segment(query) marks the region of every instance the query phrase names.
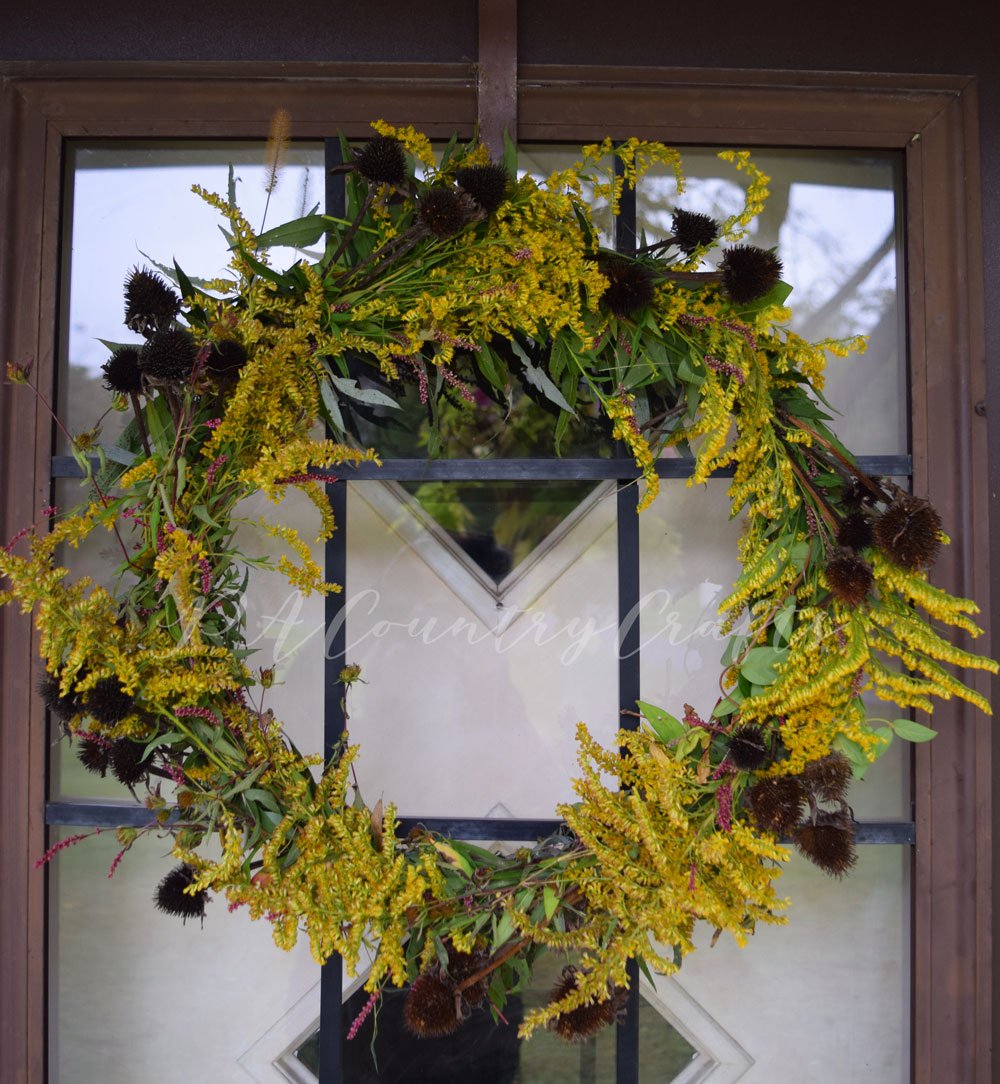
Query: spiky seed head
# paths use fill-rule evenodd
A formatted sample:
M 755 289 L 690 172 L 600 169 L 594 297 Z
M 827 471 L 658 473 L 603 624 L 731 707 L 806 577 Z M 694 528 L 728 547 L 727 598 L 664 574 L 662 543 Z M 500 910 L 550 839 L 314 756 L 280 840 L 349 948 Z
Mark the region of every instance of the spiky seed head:
M 185 891 L 196 879 L 195 869 L 183 863 L 171 870 L 160 882 L 154 894 L 154 902 L 158 910 L 168 915 L 181 918 L 186 923 L 188 918 L 204 918 L 207 893 L 203 888 L 192 894 Z
M 762 727 L 754 724 L 738 727 L 729 737 L 727 751 L 729 759 L 738 768 L 745 771 L 756 771 L 763 767 L 769 759 L 769 740 Z
M 749 789 L 748 798 L 754 823 L 760 830 L 779 836 L 786 836 L 800 820 L 806 797 L 802 782 L 796 776 L 776 776 L 760 779 Z
M 854 830 L 849 818 L 844 814 L 819 812 L 815 824 L 808 822 L 799 826 L 793 833 L 793 841 L 799 852 L 829 875 L 839 878 L 845 875 L 857 863 Z
M 113 742 L 110 749 L 110 768 L 115 778 L 125 786 L 133 787 L 148 777 L 150 763 L 145 757 L 145 745 L 127 738 L 122 738 Z
M 111 745 L 94 737 L 82 735 L 80 747 L 77 751 L 77 757 L 86 770 L 104 778 L 110 765 L 111 753 Z
M 233 339 L 226 339 L 213 343 L 205 362 L 206 369 L 214 375 L 231 375 L 239 372 L 248 359 L 247 351 L 241 343 Z
M 155 333 L 143 347 L 139 356 L 140 369 L 146 376 L 163 381 L 183 381 L 190 377 L 197 355 L 197 346 L 192 336 L 186 331 L 177 329 Z
M 443 239 L 453 235 L 461 230 L 469 220 L 468 204 L 459 192 L 452 188 L 434 187 L 425 192 L 418 202 L 418 213 L 421 223 L 436 237 Z
M 832 592 L 837 599 L 846 606 L 853 608 L 861 605 L 867 598 L 874 585 L 874 577 L 871 567 L 860 557 L 848 551 L 840 551 L 827 565 L 825 571 L 827 581 Z
M 463 1021 L 459 1016 L 456 1005 L 455 984 L 437 968 L 433 968 L 418 975 L 409 988 L 404 1004 L 403 1013 L 403 1023 L 411 1033 L 421 1038 L 446 1036 L 455 1032 Z
M 593 1001 L 560 1013 L 548 1022 L 547 1027 L 566 1042 L 581 1043 L 590 1039 L 602 1029 L 615 1021 L 617 1010 L 615 999 L 610 991 L 608 998 L 602 1001 Z M 571 965 L 564 968 L 561 976 L 550 993 L 549 1002 L 553 1004 L 563 999 L 577 988 L 577 969 Z
M 136 267 L 127 276 L 124 287 L 125 305 L 125 324 L 132 330 L 144 335 L 168 328 L 180 310 L 181 299 L 162 277 L 149 269 Z
M 85 702 L 87 712 L 100 723 L 106 726 L 113 726 L 127 718 L 134 710 L 134 698 L 123 689 L 117 677 L 107 677 L 99 680 L 86 694 Z
M 862 512 L 853 512 L 844 518 L 837 535 L 838 544 L 842 547 L 860 551 L 872 545 L 874 540 L 874 533 L 871 519 Z
M 652 275 L 646 267 L 623 256 L 603 254 L 599 257 L 598 266 L 601 273 L 608 281 L 608 286 L 600 298 L 601 305 L 617 317 L 626 319 L 650 304 L 654 295 Z
M 447 972 L 449 977 L 456 986 L 473 977 L 484 968 L 487 962 L 487 955 L 480 951 L 465 953 L 459 951 L 449 939 L 445 944 L 448 958 Z M 470 1009 L 480 1006 L 486 999 L 488 987 L 488 977 L 483 977 L 462 990 L 462 997 Z
M 469 195 L 487 215 L 493 214 L 506 199 L 510 181 L 509 175 L 502 165 L 496 164 L 464 167 L 456 171 L 455 180 L 459 187 Z
M 712 244 L 718 236 L 718 224 L 709 215 L 690 212 L 677 208 L 672 218 L 672 232 L 674 240 L 678 247 L 690 257 L 695 250 Z
M 66 722 L 82 711 L 82 706 L 79 698 L 71 692 L 65 695 L 60 694 L 60 681 L 56 676 L 47 673 L 39 682 L 38 691 L 45 705 L 52 714 L 61 721 Z
M 738 245 L 726 250 L 720 265 L 723 286 L 730 299 L 737 304 L 746 304 L 766 295 L 779 281 L 782 270 L 782 263 L 775 253 L 752 245 Z
M 104 377 L 103 383 L 106 390 L 121 394 L 137 394 L 142 392 L 141 372 L 139 366 L 139 349 L 131 346 L 124 346 L 117 349 L 102 366 Z
M 403 184 L 406 179 L 406 159 L 403 145 L 392 136 L 378 134 L 368 141 L 358 154 L 355 161 L 355 167 L 358 173 L 371 183 L 398 186 Z
M 929 502 L 920 497 L 906 496 L 895 500 L 874 524 L 875 543 L 892 561 L 912 571 L 921 571 L 933 564 L 940 552 L 942 523 L 939 514 Z
M 810 788 L 819 800 L 832 802 L 845 800 L 848 788 L 853 776 L 850 760 L 841 752 L 835 749 L 825 756 L 807 764 L 800 774 L 805 785 Z

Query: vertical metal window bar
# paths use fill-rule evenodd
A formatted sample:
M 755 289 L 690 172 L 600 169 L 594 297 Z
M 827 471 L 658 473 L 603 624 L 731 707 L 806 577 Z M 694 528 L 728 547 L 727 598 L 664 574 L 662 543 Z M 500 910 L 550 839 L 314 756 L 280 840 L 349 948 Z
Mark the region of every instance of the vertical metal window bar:
M 640 594 L 640 547 L 638 513 L 638 483 L 619 479 L 617 483 L 617 542 L 619 649 L 618 669 L 619 711 L 634 710 L 640 695 L 640 643 L 638 613 Z M 616 1084 L 639 1084 L 639 998 L 638 967 L 634 960 L 628 963 L 629 991 L 625 1020 L 616 1027 Z M 636 247 L 636 192 L 626 181 L 623 187 L 619 214 L 615 219 L 615 246 L 618 252 L 632 254 Z M 621 726 L 634 729 L 639 723 L 634 715 L 620 715 Z M 615 157 L 615 178 L 623 177 L 622 161 Z M 615 455 L 628 458 L 628 450 L 619 445 Z

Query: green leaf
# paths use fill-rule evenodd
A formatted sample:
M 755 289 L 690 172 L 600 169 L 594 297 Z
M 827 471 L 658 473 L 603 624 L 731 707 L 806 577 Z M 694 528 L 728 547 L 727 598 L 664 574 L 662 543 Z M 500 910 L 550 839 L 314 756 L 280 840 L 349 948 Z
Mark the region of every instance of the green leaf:
M 926 742 L 936 737 L 938 732 L 922 724 L 910 719 L 895 719 L 888 724 L 892 732 L 901 739 L 916 743 Z
M 509 914 L 504 912 L 494 924 L 490 950 L 493 954 L 508 941 L 514 932 L 514 925 L 513 920 Z
M 737 311 L 742 314 L 753 314 L 773 305 L 783 305 L 792 291 L 792 286 L 780 280 L 768 293 L 745 305 L 738 306 Z
M 543 899 L 545 918 L 550 921 L 558 906 L 559 900 L 557 894 L 550 885 L 545 885 L 543 889 Z
M 670 744 L 683 736 L 687 731 L 687 727 L 678 719 L 663 709 L 643 701 L 637 701 L 638 708 L 660 741 L 664 744 Z
M 858 744 L 841 733 L 834 739 L 832 746 L 846 755 L 851 764 L 853 777 L 857 780 L 862 780 L 870 767 L 872 763 Z
M 330 227 L 330 223 L 323 215 L 313 214 L 277 226 L 259 235 L 258 240 L 260 248 L 283 247 L 303 248 L 316 243 Z
M 383 392 L 370 388 L 361 388 L 357 381 L 350 378 L 331 376 L 330 381 L 339 392 L 347 397 L 362 403 L 373 406 L 382 406 L 394 409 L 399 409 L 399 403 Z
M 778 649 L 771 646 L 760 646 L 750 650 L 740 668 L 740 674 L 754 685 L 765 686 L 770 685 L 775 679 L 777 675 L 775 667 L 785 660 L 788 654 L 787 649 Z
M 511 346 L 514 352 L 524 366 L 524 375 L 527 382 L 543 394 L 552 402 L 568 413 L 575 414 L 574 409 L 546 373 L 532 362 L 524 350 L 515 340 L 511 340 Z
M 719 702 L 713 710 L 712 715 L 713 718 L 721 718 L 731 714 L 737 710 L 744 697 L 742 693 L 738 690 L 734 690 L 731 694 Z
M 343 435 L 345 431 L 345 424 L 337 397 L 327 381 L 320 381 L 319 387 L 324 418 L 328 426 L 339 435 Z
M 790 638 L 794 623 L 796 609 L 794 599 L 790 599 L 784 608 L 775 615 L 773 623 L 776 635 L 782 642 L 782 644 L 787 644 Z
M 509 133 L 505 127 L 503 138 L 503 153 L 501 163 L 511 179 L 512 184 L 517 175 L 518 157 L 517 145 L 511 138 Z

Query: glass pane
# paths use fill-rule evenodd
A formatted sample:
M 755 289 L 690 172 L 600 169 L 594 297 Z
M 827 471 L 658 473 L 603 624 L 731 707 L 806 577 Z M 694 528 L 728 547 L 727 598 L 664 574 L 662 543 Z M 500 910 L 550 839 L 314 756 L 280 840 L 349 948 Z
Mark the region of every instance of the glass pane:
M 741 1084 L 773 1084 L 792 1080 L 844 1084 L 907 1084 L 910 1080 L 910 927 L 910 848 L 883 845 L 860 847 L 858 864 L 848 877 L 837 883 L 804 860 L 793 858 L 777 885 L 778 892 L 793 899 L 786 927 L 761 926 L 744 950 L 725 935 L 711 948 L 712 929 L 703 926 L 696 937 L 699 950 L 686 957 L 681 971 L 672 979 L 657 979 L 655 996 L 674 1023 L 716 1067 L 707 1079 L 739 1080 Z
M 866 355 L 829 359 L 825 394 L 841 414 L 832 424 L 840 437 L 856 454 L 902 454 L 908 451 L 908 404 L 902 314 L 902 236 L 897 217 L 900 190 L 900 159 L 890 154 L 757 149 L 753 161 L 771 177 L 771 196 L 762 215 L 753 223 L 747 242 L 768 248 L 776 245 L 784 267 L 784 279 L 791 284 L 792 328 L 810 340 L 868 334 L 869 346 Z M 651 242 L 669 234 L 671 215 L 677 206 L 720 219 L 742 208 L 742 189 L 733 170 L 710 150 L 687 148 L 683 153 L 689 184 L 679 199 L 674 178 L 659 166 L 641 181 L 637 192 L 638 226 Z
M 319 973 L 304 938 L 290 954 L 274 947 L 268 922 L 250 922 L 244 911 L 229 913 L 222 897 L 209 903 L 204 924 L 166 916 L 155 909 L 152 899 L 156 886 L 172 867 L 168 841 L 148 837 L 137 842 L 109 882 L 108 871 L 119 847 L 110 832 L 66 848 L 50 866 L 50 1025 L 49 1080 L 54 1084 L 176 1084 L 180 1081 L 244 1084 L 249 1080 L 282 1079 L 271 1064 L 294 1038 L 295 1017 L 305 1003 L 313 1020 Z M 55 834 L 54 840 L 85 829 L 72 828 Z
M 665 481 L 655 502 L 639 516 L 640 544 L 641 605 L 639 615 L 642 698 L 679 715 L 685 702 L 692 705 L 706 718 L 718 701 L 721 660 L 727 640 L 720 631 L 717 608 L 740 572 L 736 550 L 741 527 L 739 520 L 729 520 L 728 481 L 713 478 L 703 487 L 688 487 L 682 482 Z M 901 740 L 873 765 L 863 781 L 853 783 L 849 796 L 856 818 L 860 819 L 910 820 L 910 748 Z M 874 715 L 884 714 L 884 704 L 873 698 L 870 705 Z
M 100 369 L 110 352 L 99 340 L 142 343 L 141 338 L 124 327 L 121 283 L 133 266 L 152 266 L 154 261 L 172 267 L 174 260 L 188 275 L 207 279 L 225 273 L 228 257 L 226 241 L 219 229 L 220 215 L 190 191 L 193 183 L 225 196 L 230 164 L 237 180 L 237 199 L 255 229 L 265 222 L 265 144 L 261 142 L 201 143 L 144 143 L 130 142 L 70 144 L 66 184 L 65 297 L 68 308 L 63 320 L 63 373 L 60 412 L 73 434 L 89 428 L 108 408 L 110 397 L 103 387 Z M 324 198 L 323 144 L 293 143 L 267 210 L 266 222 L 270 227 L 308 212 Z M 103 438 L 113 442 L 130 416 L 110 414 L 103 423 Z
M 609 742 L 617 726 L 616 582 L 613 490 L 603 486 L 588 511 L 564 532 L 555 531 L 501 586 L 478 577 L 380 483 L 364 482 L 349 487 L 347 592 L 344 604 L 348 663 L 360 663 L 367 684 L 355 686 L 351 696 L 351 737 L 362 746 L 357 768 L 363 795 L 371 804 L 382 796 L 397 803 L 403 815 L 550 817 L 557 802 L 571 799 L 570 781 L 575 769 L 575 723 L 584 719 L 599 740 Z M 484 515 L 501 517 L 507 507 L 483 500 Z

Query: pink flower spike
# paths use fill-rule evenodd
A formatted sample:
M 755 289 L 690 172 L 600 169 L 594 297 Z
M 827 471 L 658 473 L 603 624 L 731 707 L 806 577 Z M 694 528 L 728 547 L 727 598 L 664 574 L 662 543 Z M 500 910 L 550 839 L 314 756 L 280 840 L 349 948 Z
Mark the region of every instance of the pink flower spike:
M 91 835 L 96 835 L 101 833 L 102 829 L 99 828 L 90 833 L 77 834 L 70 836 L 49 848 L 34 864 L 34 869 L 39 869 L 49 862 L 57 854 L 61 851 L 87 838 Z
M 716 793 L 717 810 L 716 819 L 717 826 L 724 832 L 730 832 L 732 825 L 732 796 L 731 783 L 727 782 L 720 785 Z
M 218 428 L 222 423 L 222 417 L 211 419 L 205 423 L 210 430 L 214 430 Z
M 127 849 L 127 847 L 119 851 L 115 857 L 110 867 L 107 875 L 109 879 L 113 877 Z
M 58 508 L 54 505 L 45 505 L 40 511 L 40 515 L 45 518 L 49 518 L 58 514 Z
M 380 991 L 376 990 L 370 996 L 361 1010 L 355 1018 L 351 1025 L 347 1034 L 346 1039 L 349 1041 L 355 1038 L 367 1018 L 373 1010 L 380 997 Z

